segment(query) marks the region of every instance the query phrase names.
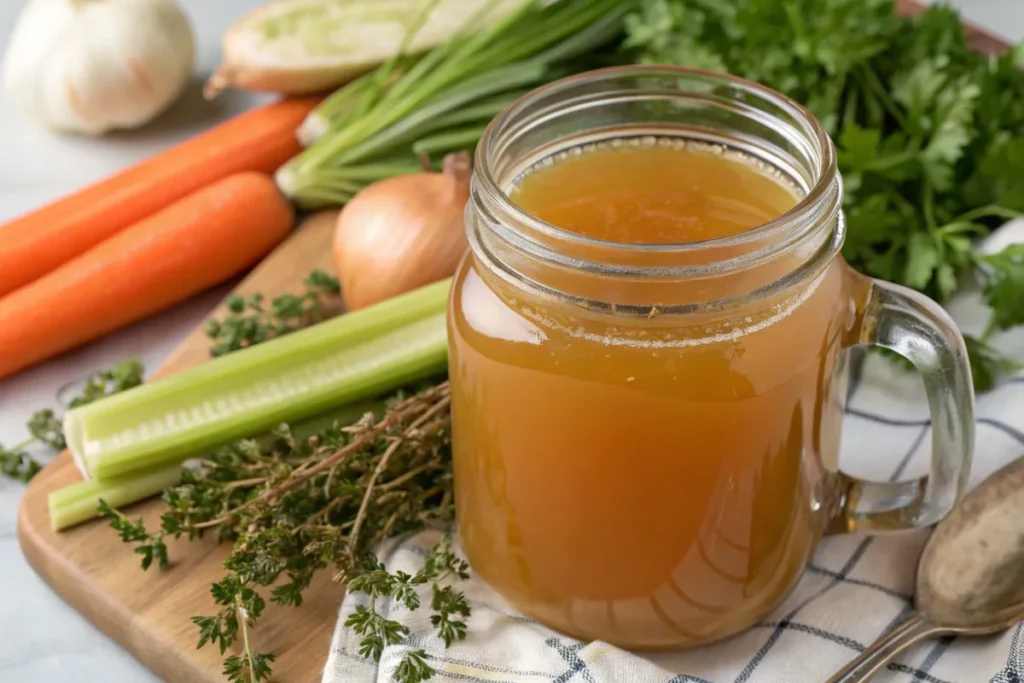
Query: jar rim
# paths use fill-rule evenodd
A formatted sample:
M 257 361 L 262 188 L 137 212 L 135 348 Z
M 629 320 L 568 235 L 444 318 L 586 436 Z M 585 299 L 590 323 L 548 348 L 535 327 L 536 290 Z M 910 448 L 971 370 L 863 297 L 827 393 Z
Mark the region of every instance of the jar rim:
M 758 83 L 729 74 L 694 68 L 666 65 L 627 65 L 602 68 L 566 77 L 536 88 L 510 104 L 490 122 L 480 139 L 475 153 L 474 174 L 478 189 L 506 215 L 542 235 L 572 244 L 615 249 L 628 253 L 665 254 L 694 252 L 709 248 L 741 246 L 765 239 L 813 216 L 832 187 L 838 170 L 835 149 L 827 132 L 815 116 L 805 107 L 789 97 Z M 735 234 L 695 241 L 666 243 L 640 243 L 609 240 L 582 235 L 546 222 L 518 206 L 495 178 L 487 161 L 491 147 L 500 131 L 530 103 L 584 83 L 624 77 L 647 75 L 673 75 L 703 77 L 721 81 L 762 97 L 803 125 L 816 145 L 820 160 L 816 167 L 814 181 L 793 207 L 769 221 Z

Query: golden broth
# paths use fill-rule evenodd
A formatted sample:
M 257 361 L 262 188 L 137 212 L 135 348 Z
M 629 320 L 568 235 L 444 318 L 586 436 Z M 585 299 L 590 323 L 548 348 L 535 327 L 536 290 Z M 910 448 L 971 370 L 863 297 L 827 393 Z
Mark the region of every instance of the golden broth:
M 853 324 L 853 312 L 835 302 L 851 300 L 846 269 L 839 260 L 799 290 L 717 317 L 690 315 L 647 320 L 611 315 L 588 315 L 568 305 L 528 296 L 492 277 L 470 256 L 455 279 L 449 325 L 454 427 L 454 462 L 460 534 L 474 570 L 525 612 L 578 637 L 603 639 L 626 647 L 658 647 L 707 642 L 749 626 L 775 606 L 797 579 L 824 527 L 827 505 L 838 444 L 839 388 L 833 380 L 843 333 Z M 792 189 L 758 164 L 744 162 L 735 154 L 707 154 L 683 146 L 621 146 L 568 155 L 525 173 L 509 196 L 522 209 L 558 227 L 596 239 L 630 243 L 674 243 L 700 241 L 741 233 L 783 214 L 797 202 Z M 615 293 L 629 299 L 626 283 Z M 715 295 L 715 280 L 703 285 Z

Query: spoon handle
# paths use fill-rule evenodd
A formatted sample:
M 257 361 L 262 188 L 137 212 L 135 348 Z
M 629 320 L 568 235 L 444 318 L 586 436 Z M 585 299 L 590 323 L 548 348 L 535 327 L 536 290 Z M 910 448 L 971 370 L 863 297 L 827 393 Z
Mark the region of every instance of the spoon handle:
M 923 639 L 941 633 L 943 629 L 929 622 L 919 613 L 915 613 L 912 617 L 882 636 L 868 647 L 864 651 L 830 679 L 827 683 L 863 683 L 869 681 L 905 649 Z

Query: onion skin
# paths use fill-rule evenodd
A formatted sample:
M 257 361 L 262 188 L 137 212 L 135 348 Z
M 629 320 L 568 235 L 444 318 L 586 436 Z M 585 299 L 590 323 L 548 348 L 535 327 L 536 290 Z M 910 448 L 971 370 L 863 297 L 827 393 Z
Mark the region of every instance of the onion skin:
M 470 161 L 467 153 L 445 157 L 443 172 L 428 172 L 392 177 L 372 184 L 357 194 L 341 211 L 333 242 L 333 257 L 340 278 L 343 301 L 347 310 L 357 310 L 454 275 L 459 264 L 468 247 L 464 223 L 465 206 L 469 199 Z

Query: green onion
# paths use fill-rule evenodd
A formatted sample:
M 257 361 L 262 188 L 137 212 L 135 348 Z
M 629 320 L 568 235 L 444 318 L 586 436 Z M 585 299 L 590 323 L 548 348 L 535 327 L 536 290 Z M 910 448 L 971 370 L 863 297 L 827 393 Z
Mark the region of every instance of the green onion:
M 276 180 L 284 193 L 306 209 L 346 202 L 380 170 L 382 158 L 390 168 L 405 169 L 420 155 L 441 156 L 447 152 L 473 149 L 490 119 L 525 92 L 556 78 L 594 66 L 591 53 L 617 36 L 635 0 L 527 0 L 493 24 L 481 29 L 481 17 L 473 17 L 457 35 L 417 59 L 401 53 L 380 68 L 335 92 L 305 122 L 299 132 L 304 142 L 316 140 L 302 153 L 279 170 Z M 363 165 L 373 165 L 374 172 L 359 172 Z
M 84 476 L 104 480 L 171 465 L 231 441 L 268 431 L 284 422 L 296 422 L 336 407 L 367 398 L 443 371 L 448 363 L 444 311 L 451 280 L 446 280 L 212 361 L 191 370 L 176 374 L 69 412 L 63 422 L 69 448 Z

